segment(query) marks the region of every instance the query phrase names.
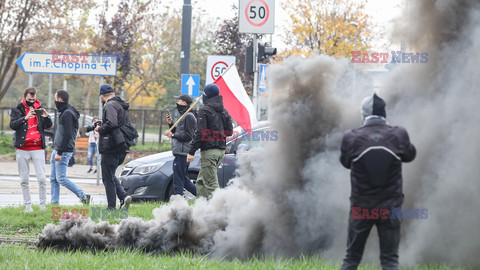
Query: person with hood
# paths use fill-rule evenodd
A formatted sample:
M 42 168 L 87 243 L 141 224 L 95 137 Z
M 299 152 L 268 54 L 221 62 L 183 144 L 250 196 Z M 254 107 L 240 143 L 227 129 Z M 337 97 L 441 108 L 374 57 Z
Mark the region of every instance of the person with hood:
M 196 115 L 196 111 L 191 109 L 172 131 L 168 130 L 164 134 L 172 139 L 172 152 L 175 157 L 173 163 L 173 180 L 174 186 L 173 195 L 183 195 L 185 189 L 196 196 L 196 187 L 188 177 L 188 172 L 189 164 L 187 161 L 187 155 L 190 149 L 190 143 L 193 138 L 197 124 Z M 176 104 L 179 114 L 182 115 L 188 110 L 193 101 L 191 97 L 187 94 L 183 94 L 178 97 Z M 173 125 L 173 121 L 170 115 L 166 114 L 166 120 L 170 127 Z
M 68 104 L 69 98 L 68 91 L 60 90 L 55 93 L 55 104 L 58 111 L 59 112 L 58 123 L 55 135 L 54 148 L 51 159 L 51 173 L 50 177 L 51 183 L 51 204 L 59 204 L 60 189 L 60 185 L 64 186 L 75 194 L 81 201 L 83 203 L 88 205 L 90 202 L 91 196 L 87 194 L 68 178 L 67 177 L 67 168 L 69 161 L 72 157 L 75 147 L 75 141 L 78 129 L 78 120 L 80 116 L 79 112 L 72 106 Z
M 223 102 L 223 97 L 219 95 L 220 90 L 218 86 L 214 84 L 207 84 L 204 89 L 202 98 L 204 106 L 198 110 L 197 127 L 193 140 L 190 144 L 190 149 L 187 158 L 187 162 L 192 162 L 194 159 L 194 155 L 197 149 L 201 149 L 201 169 L 198 175 L 196 183 L 197 191 L 198 196 L 209 198 L 214 191 L 219 187 L 218 180 L 217 170 L 225 154 L 226 144 L 226 138 L 233 133 L 233 127 L 231 118 L 228 112 L 224 109 Z
M 99 151 L 102 155 L 101 162 L 102 180 L 105 187 L 108 205 L 109 209 L 116 209 L 116 198 L 118 197 L 120 201 L 120 209 L 127 209 L 132 201 L 131 196 L 128 196 L 115 174 L 118 167 L 124 162 L 128 149 L 127 145 L 116 145 L 115 140 L 116 134 L 122 136 L 119 128 L 129 122 L 128 112 L 129 104 L 120 98 L 116 96 L 113 87 L 109 84 L 103 84 L 100 88 L 100 95 L 103 105 L 102 123 L 94 129 L 100 136 L 99 145 Z
M 398 269 L 398 250 L 400 239 L 400 233 L 401 217 L 392 217 L 390 209 L 400 207 L 405 197 L 402 191 L 402 162 L 409 162 L 415 159 L 416 149 L 410 141 L 407 131 L 402 127 L 388 125 L 386 121 L 385 101 L 375 94 L 364 99 L 362 103 L 362 113 L 364 121 L 362 127 L 348 131 L 344 135 L 341 146 L 340 162 L 346 168 L 351 170 L 351 195 L 350 200 L 351 208 L 348 226 L 347 248 L 341 269 L 357 269 L 362 257 L 365 244 L 371 229 L 375 224 L 379 236 L 380 246 L 380 258 L 382 269 Z
M 46 210 L 46 187 L 45 164 L 45 130 L 52 128 L 52 122 L 49 115 L 42 107 L 40 102 L 37 98 L 37 91 L 34 87 L 30 87 L 24 90 L 24 96 L 21 102 L 16 107 L 11 110 L 10 119 L 10 128 L 15 130 L 14 145 L 16 148 L 16 157 L 19 173 L 21 186 L 25 207 L 25 212 L 32 212 L 29 184 L 29 160 L 31 159 L 34 165 L 39 188 L 40 210 Z M 41 110 L 43 112 L 37 115 L 35 111 Z

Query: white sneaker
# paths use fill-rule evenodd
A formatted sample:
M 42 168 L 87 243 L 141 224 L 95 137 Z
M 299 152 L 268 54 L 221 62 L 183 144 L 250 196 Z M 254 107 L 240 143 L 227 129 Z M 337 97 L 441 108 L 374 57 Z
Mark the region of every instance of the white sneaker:
M 26 207 L 24 213 L 28 213 L 33 212 L 33 210 L 31 206 L 32 205 L 26 205 Z

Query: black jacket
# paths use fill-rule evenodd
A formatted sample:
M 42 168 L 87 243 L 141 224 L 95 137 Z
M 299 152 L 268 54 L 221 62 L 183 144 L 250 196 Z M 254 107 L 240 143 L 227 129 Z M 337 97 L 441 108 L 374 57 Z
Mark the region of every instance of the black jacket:
M 190 143 L 194 137 L 195 131 L 197 124 L 196 116 L 197 112 L 192 109 L 180 122 L 172 131 L 172 151 L 173 155 L 185 156 L 189 153 L 190 149 Z
M 127 123 L 128 116 L 127 111 L 130 105 L 119 97 L 115 96 L 107 101 L 103 108 L 102 125 L 99 127 L 98 132 L 100 134 L 99 147 L 99 152 L 103 154 L 104 153 L 126 153 L 128 149 L 125 147 L 119 147 L 115 144 L 114 139 L 115 135 L 122 135 L 119 133 L 119 129 L 123 124 Z
M 407 132 L 404 128 L 396 126 L 389 126 L 384 119 L 376 118 L 366 121 L 362 127 L 346 132 L 342 140 L 340 161 L 344 167 L 351 169 L 351 205 L 355 206 L 368 208 L 375 207 L 383 208 L 398 207 L 403 203 L 402 178 L 402 162 L 410 162 L 416 157 L 416 150 L 414 145 L 410 143 L 409 137 Z
M 80 114 L 74 107 L 68 104 L 64 103 L 63 107 L 57 107 L 60 114 L 58 118 L 58 123 L 55 135 L 54 147 L 58 155 L 60 155 L 64 152 L 73 152 L 75 148 L 75 141 L 77 134 L 79 126 L 78 125 L 78 121 Z
M 26 135 L 28 128 L 28 124 L 25 120 L 26 113 L 24 105 L 20 102 L 16 107 L 11 110 L 10 119 L 10 128 L 15 131 L 14 143 L 14 147 L 23 147 L 25 141 Z M 49 116 L 45 117 L 45 118 L 40 116 L 38 119 L 38 130 L 41 135 L 42 143 L 42 148 L 46 148 L 45 141 L 45 130 L 51 128 L 53 124 Z M 38 108 L 42 108 L 40 105 Z
M 227 111 L 224 109 L 222 96 L 216 96 L 206 100 L 205 106 L 199 109 L 197 120 L 197 128 L 193 139 L 190 145 L 191 146 L 189 154 L 193 156 L 197 149 L 205 150 L 212 149 L 226 149 L 226 137 L 230 136 L 233 131 L 233 127 L 231 118 Z

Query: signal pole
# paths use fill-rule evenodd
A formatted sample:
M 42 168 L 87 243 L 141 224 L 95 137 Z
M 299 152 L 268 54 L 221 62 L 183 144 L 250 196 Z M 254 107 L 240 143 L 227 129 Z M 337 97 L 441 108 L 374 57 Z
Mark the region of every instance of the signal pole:
M 191 0 L 185 0 L 182 9 L 182 31 L 181 48 L 181 52 L 180 56 L 181 60 L 180 67 L 180 76 L 183 74 L 189 74 L 190 56 L 191 31 L 191 23 L 192 11 Z M 181 86 L 178 88 L 181 89 Z

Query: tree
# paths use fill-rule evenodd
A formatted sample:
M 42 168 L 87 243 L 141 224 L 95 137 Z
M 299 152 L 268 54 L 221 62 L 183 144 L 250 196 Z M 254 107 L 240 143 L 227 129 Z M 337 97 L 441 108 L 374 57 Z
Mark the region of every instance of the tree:
M 42 46 L 44 51 L 45 44 L 50 44 L 55 40 L 62 40 L 64 31 L 71 29 L 72 13 L 80 12 L 93 6 L 92 1 L 83 1 L 79 0 L 65 1 L 43 0 L 0 0 L 0 102 L 8 91 L 18 71 L 18 67 L 15 62 L 25 49 L 36 48 Z
M 239 32 L 239 18 L 237 17 L 232 18 L 234 19 L 224 20 L 223 24 L 219 30 L 215 32 L 214 39 L 218 55 L 232 55 L 236 57 L 236 65 L 239 67 L 245 67 L 245 54 L 247 46 L 253 44 L 253 35 Z M 246 74 L 244 68 L 239 68 L 238 71 L 243 84 L 247 92 L 247 94 L 252 95 L 253 91 L 253 79 L 251 75 Z
M 282 5 L 289 16 L 290 21 L 289 28 L 286 34 L 286 43 L 292 47 L 284 53 L 288 55 L 296 54 L 305 56 L 307 57 L 316 51 L 318 52 L 336 57 L 351 57 L 351 53 L 354 49 L 355 45 L 355 26 L 350 23 L 353 22 L 358 23 L 357 32 L 357 50 L 365 51 L 369 48 L 368 44 L 371 39 L 371 30 L 368 20 L 368 16 L 365 12 L 365 0 L 361 1 L 337 0 L 306 0 L 302 1 L 288 0 Z

